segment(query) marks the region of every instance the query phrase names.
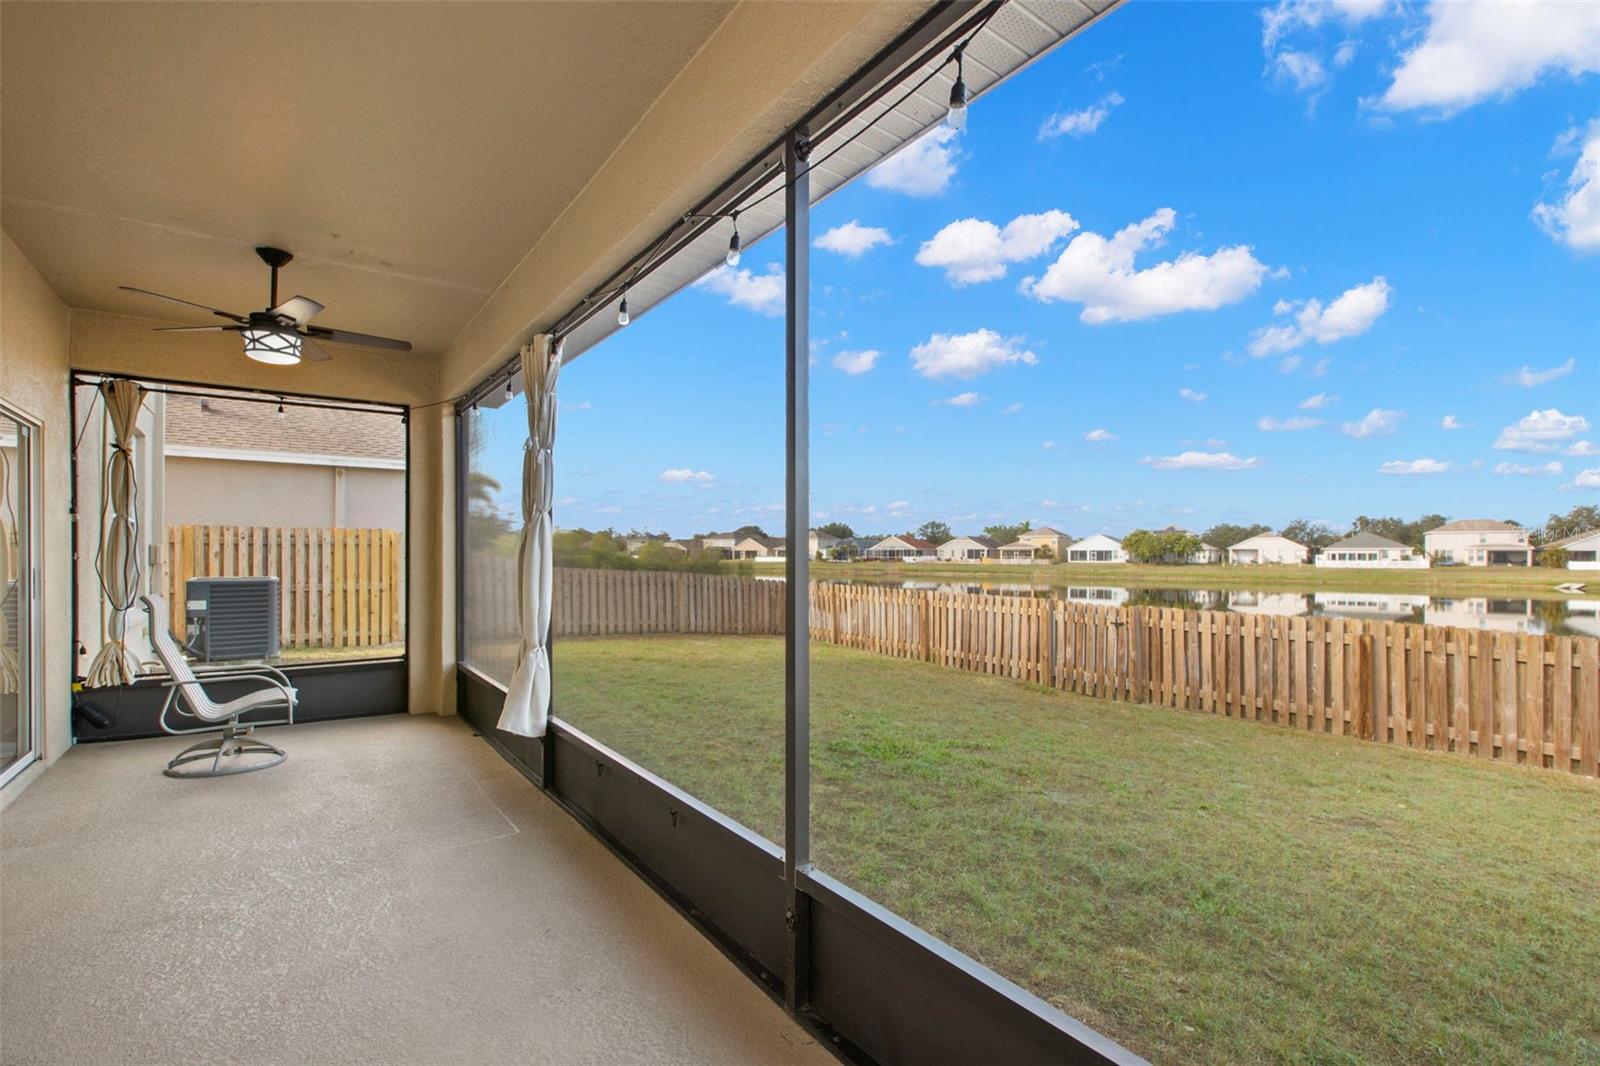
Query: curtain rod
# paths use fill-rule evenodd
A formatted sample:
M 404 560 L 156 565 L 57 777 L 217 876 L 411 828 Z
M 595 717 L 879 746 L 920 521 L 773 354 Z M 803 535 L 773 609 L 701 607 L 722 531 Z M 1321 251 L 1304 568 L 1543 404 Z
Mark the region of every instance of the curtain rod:
M 364 407 L 334 400 L 325 400 L 304 394 L 271 392 L 267 390 L 226 386 L 198 386 L 194 389 L 174 388 L 164 385 L 144 385 L 145 381 L 162 379 L 147 379 L 133 375 L 74 371 L 71 376 L 74 384 L 97 385 L 104 381 L 125 378 L 140 382 L 147 392 L 154 394 L 240 401 L 355 413 L 392 414 L 403 419 L 410 410 L 409 406 L 376 402 Z M 201 388 L 214 389 L 219 391 L 196 391 Z

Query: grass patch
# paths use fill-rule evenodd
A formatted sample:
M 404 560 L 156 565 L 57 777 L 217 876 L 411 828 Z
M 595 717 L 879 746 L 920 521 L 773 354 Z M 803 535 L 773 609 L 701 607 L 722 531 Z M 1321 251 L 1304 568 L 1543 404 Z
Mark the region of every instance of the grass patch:
M 1320 591 L 1383 592 L 1454 597 L 1561 598 L 1556 586 L 1566 582 L 1600 582 L 1592 573 L 1555 568 L 1486 567 L 1437 567 L 1421 570 L 1319 568 L 1311 565 L 1253 565 L 1249 566 L 1124 564 L 1116 565 L 1062 564 L 1027 565 L 992 563 L 968 564 L 854 562 L 850 563 L 810 563 L 812 579 L 880 581 L 922 580 L 979 581 L 1031 584 L 1043 587 L 1071 585 L 1104 585 L 1137 588 L 1206 589 L 1309 592 Z M 756 573 L 782 573 L 782 564 L 755 564 Z
M 1600 787 L 1593 782 L 1190 713 L 1103 701 L 827 645 L 813 646 L 813 836 L 819 866 L 1147 1057 L 1165 1062 L 1600 1062 Z M 744 637 L 564 639 L 555 653 L 556 713 L 770 838 L 781 841 L 783 651 L 780 639 Z

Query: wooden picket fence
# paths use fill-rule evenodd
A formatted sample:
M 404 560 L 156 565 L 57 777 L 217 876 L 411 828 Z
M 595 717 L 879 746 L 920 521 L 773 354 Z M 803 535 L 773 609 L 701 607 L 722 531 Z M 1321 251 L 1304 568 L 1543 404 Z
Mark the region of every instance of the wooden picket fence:
M 629 571 L 559 568 L 555 572 L 555 591 L 552 624 L 556 637 L 622 634 L 726 634 L 781 635 L 784 631 L 785 583 L 735 576 L 663 571 Z
M 1326 617 L 1285 617 L 1159 607 L 1103 607 L 1044 598 L 812 583 L 809 636 L 816 641 L 1044 685 L 1081 694 L 1204 712 L 1405 746 L 1600 777 L 1600 641 L 1583 637 L 1534 636 Z M 755 579 L 672 573 L 557 569 L 554 617 L 556 636 L 688 633 L 782 634 L 784 585 Z
M 1422 749 L 1445 750 L 1595 776 L 1600 773 L 1600 641 L 1581 637 L 1536 636 L 1323 617 L 1281 617 L 1155 607 L 1103 607 L 1046 599 L 814 583 L 810 635 L 817 640 L 1046 685 L 1088 695 L 1195 710 Z
M 174 630 L 182 636 L 184 588 L 191 577 L 270 576 L 279 577 L 280 642 L 286 647 L 353 648 L 374 647 L 403 641 L 405 620 L 405 552 L 402 532 L 381 529 L 315 528 L 197 525 L 179 525 L 167 527 L 167 582 Z

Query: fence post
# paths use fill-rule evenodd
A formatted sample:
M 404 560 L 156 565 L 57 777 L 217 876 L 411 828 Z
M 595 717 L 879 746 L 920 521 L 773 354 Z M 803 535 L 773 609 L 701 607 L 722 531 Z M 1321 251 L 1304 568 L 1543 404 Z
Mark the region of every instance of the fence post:
M 1375 736 L 1372 710 L 1376 699 L 1376 680 L 1373 667 L 1376 639 L 1370 630 L 1355 636 L 1353 649 L 1356 658 L 1354 688 L 1350 694 L 1352 698 L 1352 730 L 1355 736 L 1364 739 L 1382 739 Z

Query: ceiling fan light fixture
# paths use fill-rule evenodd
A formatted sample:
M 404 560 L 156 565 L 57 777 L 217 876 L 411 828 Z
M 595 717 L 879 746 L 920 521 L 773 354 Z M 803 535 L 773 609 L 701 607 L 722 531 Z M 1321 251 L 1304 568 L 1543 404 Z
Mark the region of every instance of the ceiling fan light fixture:
M 270 365 L 295 365 L 301 362 L 302 338 L 299 333 L 259 328 L 241 330 L 244 341 L 244 353 L 250 359 Z

